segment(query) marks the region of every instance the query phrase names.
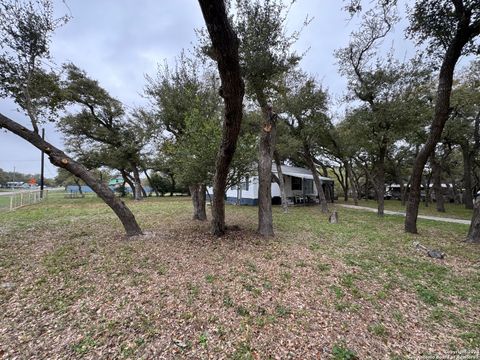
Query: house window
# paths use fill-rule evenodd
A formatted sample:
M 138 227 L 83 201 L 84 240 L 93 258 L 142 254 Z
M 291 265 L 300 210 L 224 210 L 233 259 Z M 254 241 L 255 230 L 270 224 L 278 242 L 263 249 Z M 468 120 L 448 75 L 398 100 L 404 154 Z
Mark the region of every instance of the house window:
M 311 179 L 305 179 L 304 182 L 304 186 L 305 190 L 304 193 L 307 194 L 314 194 L 313 187 L 313 180 Z
M 292 177 L 291 182 L 291 189 L 294 190 L 302 190 L 302 178 L 294 177 Z
M 244 182 L 241 182 L 240 186 L 241 190 L 243 190 L 248 191 L 249 189 L 249 178 L 247 177 Z

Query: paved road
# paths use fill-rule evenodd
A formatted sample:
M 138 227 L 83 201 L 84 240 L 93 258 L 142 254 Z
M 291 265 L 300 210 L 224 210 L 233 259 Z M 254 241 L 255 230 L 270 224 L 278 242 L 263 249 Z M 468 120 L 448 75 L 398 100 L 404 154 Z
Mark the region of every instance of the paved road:
M 470 225 L 471 221 L 469 220 L 456 219 L 450 218 L 431 216 L 422 215 L 418 215 L 418 218 L 422 219 L 438 221 L 445 222 L 463 224 Z M 345 204 L 336 204 L 338 205 L 345 208 L 360 210 L 368 211 L 373 212 L 377 212 L 377 209 L 368 207 L 351 205 Z M 388 215 L 392 215 L 405 216 L 407 215 L 403 212 L 401 212 L 385 210 L 384 213 Z

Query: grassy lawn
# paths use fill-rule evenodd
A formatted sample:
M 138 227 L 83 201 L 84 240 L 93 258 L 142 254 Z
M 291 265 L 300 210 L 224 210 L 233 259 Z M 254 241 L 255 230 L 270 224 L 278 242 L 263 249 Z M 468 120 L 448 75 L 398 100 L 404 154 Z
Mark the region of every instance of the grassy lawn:
M 403 218 L 393 216 L 380 219 L 374 214 L 339 208 L 340 224 L 330 224 L 317 207 L 296 207 L 284 215 L 278 207 L 274 208 L 276 238 L 267 240 L 255 236 L 256 207 L 227 207 L 227 224 L 236 225 L 222 240 L 209 236 L 208 223 L 191 222 L 191 206 L 188 198 L 152 198 L 139 203 L 128 202 L 146 233 L 143 237 L 127 240 L 112 212 L 96 198 L 68 199 L 51 195 L 46 202 L 0 215 L 0 358 L 64 358 L 267 359 L 348 359 L 387 358 L 398 359 L 476 349 L 480 348 L 480 247 L 462 243 L 469 226 L 419 220 L 419 236 L 403 234 Z M 413 240 L 448 253 L 445 260 L 434 260 L 415 250 Z
M 8 196 L 1 196 L 0 194 L 0 211 L 5 210 L 3 209 L 8 209 L 10 205 L 10 197 Z
M 431 203 L 427 208 L 424 203 L 421 203 L 419 209 L 419 214 L 422 215 L 445 217 L 460 219 L 465 219 L 470 220 L 472 216 L 472 210 L 465 209 L 464 205 L 455 204 L 451 203 L 445 203 L 446 213 L 441 213 L 436 210 L 435 203 Z M 385 210 L 397 211 L 401 212 L 405 212 L 405 206 L 402 206 L 401 201 L 397 200 L 385 200 Z M 373 208 L 377 208 L 377 204 L 375 200 L 359 200 L 359 206 L 364 206 Z M 349 200 L 347 204 L 355 205 L 354 204 L 353 200 Z M 346 203 L 339 198 L 338 202 L 339 204 Z

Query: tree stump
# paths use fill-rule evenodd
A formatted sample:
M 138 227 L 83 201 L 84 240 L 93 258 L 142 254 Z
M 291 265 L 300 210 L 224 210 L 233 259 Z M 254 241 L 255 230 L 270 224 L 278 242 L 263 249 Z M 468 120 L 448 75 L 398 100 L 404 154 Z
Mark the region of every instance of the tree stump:
M 331 215 L 329 217 L 329 223 L 338 223 L 338 215 L 337 211 L 333 211 Z

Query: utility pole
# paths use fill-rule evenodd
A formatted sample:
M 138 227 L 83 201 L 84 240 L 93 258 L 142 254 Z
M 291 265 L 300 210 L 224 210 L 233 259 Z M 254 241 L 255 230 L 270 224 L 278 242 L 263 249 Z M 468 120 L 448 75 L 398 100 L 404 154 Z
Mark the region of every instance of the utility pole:
M 44 181 L 44 151 L 42 146 L 41 155 L 41 164 L 40 183 L 40 198 L 43 199 Z M 46 129 L 42 128 L 42 140 L 45 140 L 45 130 Z

